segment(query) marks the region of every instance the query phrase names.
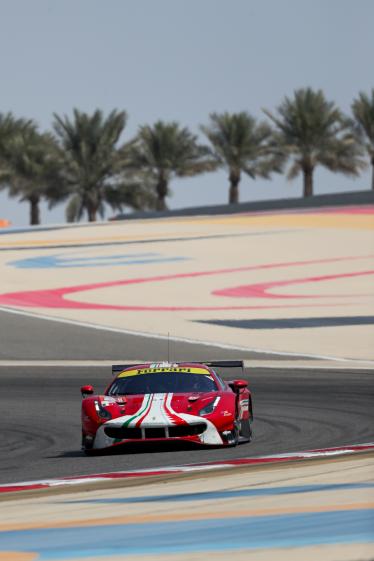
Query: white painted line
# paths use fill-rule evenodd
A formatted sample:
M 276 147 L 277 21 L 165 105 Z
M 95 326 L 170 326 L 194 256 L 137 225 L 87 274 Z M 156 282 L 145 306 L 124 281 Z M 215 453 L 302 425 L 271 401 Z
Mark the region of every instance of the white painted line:
M 350 362 L 360 364 L 374 364 L 374 361 L 314 354 L 304 354 L 285 351 L 266 350 L 255 348 L 239 346 L 209 341 L 204 341 L 175 336 L 170 336 L 166 334 L 156 334 L 148 332 L 142 332 L 85 322 L 64 318 L 35 313 L 10 307 L 0 306 L 0 311 L 32 318 L 45 320 L 70 325 L 98 330 L 123 334 L 146 338 L 184 343 L 230 350 L 235 350 L 245 352 L 250 352 L 272 356 L 286 356 L 310 359 L 315 359 L 339 362 Z

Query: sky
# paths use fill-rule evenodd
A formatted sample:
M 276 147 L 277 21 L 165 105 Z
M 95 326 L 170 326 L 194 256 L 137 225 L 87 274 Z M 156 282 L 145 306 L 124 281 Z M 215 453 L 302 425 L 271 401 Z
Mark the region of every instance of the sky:
M 372 29 L 374 18 L 374 1 L 368 0 L 181 0 L 0 0 L 0 65 L 1 71 L 0 112 L 12 111 L 16 116 L 33 118 L 43 130 L 51 129 L 53 113 L 71 115 L 74 107 L 89 113 L 100 107 L 107 114 L 114 108 L 128 112 L 128 122 L 121 140 L 128 141 L 142 124 L 152 124 L 158 120 L 176 120 L 200 136 L 199 125 L 207 123 L 211 112 L 248 111 L 257 118 L 266 120 L 262 108 L 274 110 L 286 95 L 291 97 L 296 89 L 309 86 L 321 90 L 345 112 L 349 112 L 352 101 L 360 91 L 369 92 L 374 86 L 373 66 L 374 36 Z M 222 171 L 191 178 L 174 180 L 171 186 L 174 195 L 168 200 L 169 208 L 226 203 L 228 196 L 227 172 Z M 301 177 L 289 183 L 282 175 L 274 175 L 270 181 L 242 178 L 239 198 L 244 201 L 301 196 Z M 355 180 L 317 168 L 315 179 L 315 193 L 361 190 L 370 188 L 369 171 Z M 15 227 L 28 224 L 28 205 L 8 198 L 6 190 L 0 193 L 0 218 L 9 219 Z M 42 204 L 42 223 L 64 222 L 64 204 L 49 212 Z

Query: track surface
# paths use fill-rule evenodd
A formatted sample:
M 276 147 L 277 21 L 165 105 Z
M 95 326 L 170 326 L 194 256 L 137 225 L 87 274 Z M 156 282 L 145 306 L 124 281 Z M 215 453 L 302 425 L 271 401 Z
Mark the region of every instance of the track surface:
M 9 313 L 0 310 L 0 360 L 112 360 L 116 362 L 123 360 L 152 360 L 157 361 L 166 360 L 168 355 L 168 341 L 152 337 L 124 334 L 104 330 L 87 328 L 72 324 L 66 324 L 53 321 Z M 177 360 L 191 359 L 198 360 L 233 358 L 238 358 L 238 350 L 224 350 L 214 346 L 204 345 L 198 345 L 186 342 L 170 342 L 170 359 Z M 269 360 L 269 354 L 258 352 L 246 352 L 239 355 L 244 359 Z M 292 360 L 293 356 L 279 355 L 271 355 L 278 360 Z M 165 335 L 169 327 L 160 325 L 160 331 Z M 300 355 L 294 358 L 300 359 Z
M 110 369 L 106 367 L 0 367 L 0 400 L 1 420 L 0 447 L 0 482 L 3 483 L 116 470 L 144 468 L 257 455 L 350 444 L 374 440 L 374 374 L 362 371 L 255 369 L 245 372 L 254 395 L 255 418 L 253 442 L 236 448 L 221 449 L 169 448 L 154 450 L 147 447 L 128 449 L 127 453 L 88 457 L 80 452 L 80 384 L 91 383 L 101 392 L 110 378 Z M 15 359 L 105 359 L 111 351 L 109 346 L 114 345 L 117 350 L 111 355 L 113 359 L 147 358 L 154 360 L 165 358 L 165 341 L 101 332 L 85 328 L 71 326 L 0 313 L 0 358 Z M 237 353 L 212 348 L 174 343 L 173 358 L 206 359 L 239 357 Z

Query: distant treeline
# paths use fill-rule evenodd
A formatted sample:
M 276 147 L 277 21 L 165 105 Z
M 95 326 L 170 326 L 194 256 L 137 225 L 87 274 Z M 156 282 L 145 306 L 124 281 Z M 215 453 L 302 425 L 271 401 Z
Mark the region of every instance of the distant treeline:
M 48 201 L 49 209 L 66 200 L 66 219 L 70 222 L 80 220 L 85 212 L 90 222 L 104 215 L 105 203 L 120 213 L 126 208 L 141 210 L 165 210 L 171 180 L 175 177 L 186 177 L 214 171 L 221 168 L 227 169 L 229 184 L 229 203 L 237 203 L 239 199 L 239 188 L 242 172 L 253 178 L 270 178 L 273 173 L 286 173 L 288 179 L 293 179 L 302 173 L 304 198 L 313 195 L 313 177 L 315 168 L 320 165 L 331 171 L 357 177 L 368 165 L 372 166 L 372 189 L 374 189 L 374 89 L 368 94 L 360 92 L 351 105 L 352 115 L 345 115 L 333 102 L 326 100 L 323 92 L 307 88 L 296 90 L 291 98 L 286 96 L 274 112 L 263 109 L 268 121 L 259 121 L 246 111 L 235 113 L 211 113 L 208 123 L 199 127 L 207 140 L 207 144 L 201 144 L 196 135 L 176 122 L 159 121 L 152 125 L 141 126 L 133 139 L 120 145 L 119 140 L 127 121 L 127 112 L 114 110 L 106 117 L 100 109 L 91 114 L 74 109 L 72 117 L 53 114 L 53 132 L 42 132 L 33 120 L 18 118 L 11 113 L 0 113 L 0 188 L 8 190 L 10 196 L 30 203 L 30 224 L 40 224 L 39 204 L 43 200 Z

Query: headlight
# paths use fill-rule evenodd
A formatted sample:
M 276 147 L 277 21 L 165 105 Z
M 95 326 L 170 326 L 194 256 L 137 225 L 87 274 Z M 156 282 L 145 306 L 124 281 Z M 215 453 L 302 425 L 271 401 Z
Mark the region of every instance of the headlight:
M 112 419 L 112 417 L 111 413 L 101 406 L 101 404 L 97 401 L 95 401 L 95 408 L 97 412 L 98 416 L 106 420 L 108 420 Z
M 199 415 L 202 416 L 211 414 L 214 410 L 216 406 L 220 399 L 219 396 L 212 401 L 207 404 L 199 411 Z
M 105 409 L 101 407 L 98 413 L 100 417 L 107 420 L 112 419 L 112 415 Z

